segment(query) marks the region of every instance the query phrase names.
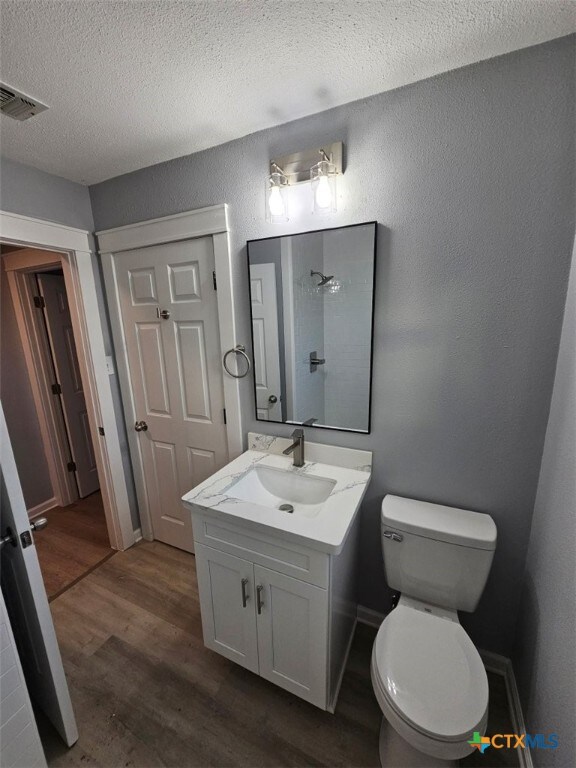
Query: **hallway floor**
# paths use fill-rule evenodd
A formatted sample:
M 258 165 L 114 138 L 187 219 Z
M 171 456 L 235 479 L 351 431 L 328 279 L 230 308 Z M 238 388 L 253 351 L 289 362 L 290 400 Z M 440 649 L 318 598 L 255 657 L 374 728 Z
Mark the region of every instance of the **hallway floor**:
M 34 535 L 34 539 L 48 597 L 51 601 L 71 586 L 114 553 L 110 547 L 101 493 L 97 492 L 66 507 L 56 507 L 41 516 L 48 518 L 48 526 Z
M 188 554 L 157 542 L 142 542 L 127 551 L 117 553 L 52 602 L 52 610 L 80 732 L 79 742 L 68 751 L 45 722 L 41 729 L 49 766 L 105 766 L 109 768 L 147 768 L 153 766 L 379 766 L 378 742 L 381 714 L 373 694 L 369 671 L 370 657 L 375 630 L 359 625 L 334 716 L 320 710 L 203 647 L 194 558 Z M 491 719 L 488 732 L 511 732 L 502 678 L 491 675 Z M 481 765 L 485 768 L 518 764 L 512 750 L 493 750 L 494 754 L 467 758 L 461 765 Z

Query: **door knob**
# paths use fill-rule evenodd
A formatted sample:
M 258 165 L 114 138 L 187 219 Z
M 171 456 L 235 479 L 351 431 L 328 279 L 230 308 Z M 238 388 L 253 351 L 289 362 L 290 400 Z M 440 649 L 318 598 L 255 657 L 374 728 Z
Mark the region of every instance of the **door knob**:
M 170 317 L 170 312 L 167 310 L 160 310 L 158 307 L 156 311 L 158 319 L 169 319 Z
M 5 535 L 0 538 L 0 549 L 2 549 L 5 545 L 10 544 L 15 547 L 17 546 L 17 538 L 10 527 L 8 527 Z
M 42 518 L 38 518 L 34 520 L 30 523 L 30 528 L 35 532 L 43 530 L 48 524 L 48 519 L 43 517 Z
M 271 395 L 270 397 L 269 395 L 268 401 L 269 403 L 274 404 L 278 402 L 278 400 L 277 396 L 273 395 Z
M 134 427 L 135 431 L 139 432 L 148 430 L 148 426 L 146 422 L 142 420 L 135 422 L 135 426 Z

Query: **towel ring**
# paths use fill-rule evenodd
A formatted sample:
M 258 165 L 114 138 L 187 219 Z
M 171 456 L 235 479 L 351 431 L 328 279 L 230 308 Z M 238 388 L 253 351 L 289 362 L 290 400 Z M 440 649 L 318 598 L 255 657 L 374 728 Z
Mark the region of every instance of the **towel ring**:
M 248 375 L 251 368 L 251 362 L 248 356 L 245 351 L 245 346 L 240 344 L 239 344 L 225 353 L 223 357 L 223 366 L 227 373 L 231 376 L 238 379 L 243 378 Z M 237 355 L 242 355 L 246 360 L 247 364 L 247 368 L 245 372 L 241 374 L 234 373 L 228 368 L 226 360 L 228 356 L 233 353 Z

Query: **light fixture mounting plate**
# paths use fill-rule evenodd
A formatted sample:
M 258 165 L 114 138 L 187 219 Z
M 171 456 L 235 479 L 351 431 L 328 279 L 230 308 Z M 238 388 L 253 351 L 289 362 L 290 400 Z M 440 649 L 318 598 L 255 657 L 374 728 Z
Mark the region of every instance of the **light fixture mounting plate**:
M 310 168 L 322 159 L 322 151 L 324 151 L 336 169 L 337 174 L 343 174 L 343 142 L 333 142 L 315 148 L 300 151 L 286 155 L 272 158 L 270 162 L 271 172 L 273 169 L 273 163 L 279 166 L 287 177 L 290 185 L 306 182 L 310 182 Z

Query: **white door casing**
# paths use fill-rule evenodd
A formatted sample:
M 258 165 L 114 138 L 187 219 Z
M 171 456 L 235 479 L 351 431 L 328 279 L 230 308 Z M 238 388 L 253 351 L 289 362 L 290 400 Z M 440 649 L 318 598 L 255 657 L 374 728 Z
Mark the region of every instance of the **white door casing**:
M 0 734 L 0 765 L 15 768 L 46 768 L 46 762 L 18 652 L 2 594 L 0 593 Z
M 137 423 L 143 420 L 148 428 L 137 433 L 145 472 L 146 489 L 155 539 L 193 552 L 193 538 L 190 513 L 182 506 L 181 496 L 222 467 L 228 460 L 216 295 L 213 279 L 214 257 L 211 237 L 205 237 L 122 252 L 113 256 L 113 264 Z
M 253 672 L 258 673 L 258 649 L 257 644 L 253 564 L 224 552 L 196 543 L 196 566 L 201 606 L 203 633 L 205 645 Z
M 256 590 L 260 589 L 260 609 L 257 613 L 257 623 L 259 670 L 261 676 L 316 705 L 324 708 L 326 700 L 328 615 L 328 604 L 326 590 L 255 564 L 254 569 L 254 581 Z
M 279 338 L 275 265 L 271 263 L 250 265 L 250 291 L 252 311 L 254 369 L 257 417 L 263 420 L 282 421 Z M 275 403 L 269 399 L 275 397 Z
M 141 444 L 141 434 L 134 431 L 135 420 L 139 420 L 136 401 L 131 385 L 128 353 L 120 309 L 121 303 L 114 265 L 115 258 L 130 250 L 206 237 L 212 240 L 218 289 L 216 293 L 218 326 L 221 351 L 233 348 L 242 340 L 237 339 L 232 278 L 232 267 L 228 234 L 227 210 L 225 205 L 219 205 L 104 231 L 97 232 L 99 242 L 119 376 L 128 431 L 128 438 L 144 538 L 154 539 L 152 518 L 146 486 L 146 475 Z M 241 427 L 239 382 L 234 378 L 225 374 L 222 369 L 224 397 L 227 418 L 225 426 L 227 437 L 229 459 L 239 455 L 243 449 L 243 437 Z
M 58 254 L 34 249 L 26 249 L 3 257 L 2 261 L 5 268 L 15 310 L 21 343 L 40 427 L 40 432 L 54 497 L 57 506 L 67 506 L 79 498 L 75 475 L 67 470 L 71 456 L 65 420 L 59 398 L 51 391 L 55 381 L 53 361 L 43 313 L 34 303 L 40 292 L 34 272 L 25 271 L 26 266 L 31 262 L 41 268 L 46 260 L 52 268 L 60 266 L 61 262 Z M 11 269 L 17 266 L 21 269 Z
M 86 404 L 64 279 L 61 275 L 39 273 L 37 277 L 39 289 L 45 305 L 43 309 L 57 382 L 61 388 L 61 401 L 73 460 L 76 467 L 75 474 L 80 497 L 83 498 L 99 489 L 99 481 Z
M 39 264 L 54 263 L 54 253 L 58 254 L 64 274 L 79 360 L 100 482 L 110 544 L 113 549 L 126 549 L 136 541 L 131 517 L 128 487 L 123 465 L 121 445 L 124 439 L 121 428 L 117 422 L 106 363 L 105 343 L 101 322 L 95 276 L 97 258 L 93 251 L 93 239 L 90 232 L 0 210 L 0 242 L 36 249 L 35 254 L 47 253 L 44 260 L 30 259 L 23 267 L 18 263 L 21 252 L 16 251 L 4 257 L 4 262 L 11 261 L 15 282 L 26 277 L 25 272 L 36 271 Z M 16 300 L 15 305 L 19 328 L 22 328 L 22 309 Z M 35 397 L 40 420 L 47 426 L 42 405 Z M 35 378 L 34 366 L 27 360 L 31 379 Z
M 78 733 L 51 614 L 18 475 L 3 411 L 0 404 L 1 498 L 1 535 L 6 536 L 9 528 L 17 545 L 7 544 L 2 548 L 1 573 L 2 588 L 31 696 L 40 706 L 68 746 L 78 741 Z M 29 538 L 29 544 L 25 547 L 21 535 Z

